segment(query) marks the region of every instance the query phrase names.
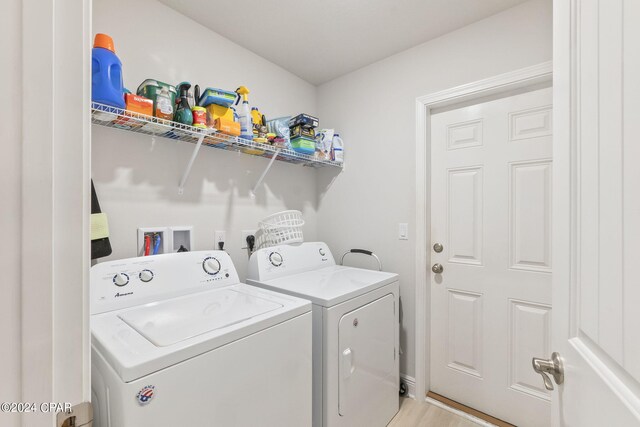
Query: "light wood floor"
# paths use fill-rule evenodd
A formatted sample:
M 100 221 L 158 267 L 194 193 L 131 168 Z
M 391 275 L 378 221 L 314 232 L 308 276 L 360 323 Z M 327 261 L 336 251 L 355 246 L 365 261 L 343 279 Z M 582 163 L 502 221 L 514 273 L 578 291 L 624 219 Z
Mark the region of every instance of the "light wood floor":
M 418 426 L 441 427 L 478 427 L 478 425 L 464 418 L 433 405 L 426 402 L 421 402 L 408 398 L 402 398 L 400 410 L 387 427 L 411 427 Z

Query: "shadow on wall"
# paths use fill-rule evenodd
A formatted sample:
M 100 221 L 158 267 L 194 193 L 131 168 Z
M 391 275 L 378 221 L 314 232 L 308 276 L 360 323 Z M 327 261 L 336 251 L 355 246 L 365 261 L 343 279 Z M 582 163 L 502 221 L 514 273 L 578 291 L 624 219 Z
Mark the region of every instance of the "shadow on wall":
M 340 169 L 332 167 L 328 167 L 322 169 L 318 171 L 317 178 L 317 198 L 316 202 L 314 206 L 317 210 L 319 208 L 323 198 L 330 189 L 342 171 Z
M 109 185 L 112 194 L 116 191 L 119 200 L 141 203 L 161 200 L 180 205 L 188 204 L 197 205 L 209 203 L 223 204 L 227 207 L 226 217 L 234 216 L 233 208 L 251 205 L 267 208 L 273 204 L 273 197 L 289 209 L 301 210 L 310 205 L 317 211 L 318 200 L 315 188 L 308 188 L 296 177 L 299 173 L 315 173 L 299 165 L 276 162 L 255 194 L 251 194 L 253 187 L 268 164 L 268 159 L 206 146 L 201 148 L 185 185 L 183 195 L 178 194 L 178 184 L 196 145 L 189 143 L 127 133 L 93 126 L 93 160 L 92 177 L 98 185 Z

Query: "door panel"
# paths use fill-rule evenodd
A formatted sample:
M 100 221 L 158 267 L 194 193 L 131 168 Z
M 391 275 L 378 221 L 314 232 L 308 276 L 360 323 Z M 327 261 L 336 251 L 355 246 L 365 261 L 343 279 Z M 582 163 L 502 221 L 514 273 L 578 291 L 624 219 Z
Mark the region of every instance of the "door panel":
M 550 398 L 539 377 L 531 370 L 531 358 L 550 348 L 551 284 L 551 200 L 552 196 L 551 87 L 437 113 L 431 116 L 432 170 L 432 244 L 441 243 L 444 248 L 440 254 L 432 250 L 432 261 L 443 265 L 443 274 L 431 274 L 431 388 L 434 392 L 520 426 L 541 426 L 549 424 Z
M 524 301 L 510 300 L 510 307 L 509 363 L 510 373 L 510 387 L 515 390 L 549 401 L 550 393 L 545 388 L 539 376 L 531 368 L 531 355 L 541 355 L 550 354 L 550 339 L 549 335 L 551 307 L 547 305 L 537 304 Z
M 448 367 L 482 378 L 482 362 L 482 295 L 454 290 L 449 290 L 449 317 L 448 321 L 449 329 Z
M 483 213 L 482 204 L 482 167 L 477 167 L 449 170 L 448 189 L 448 222 L 450 255 L 449 262 L 478 265 L 482 264 L 482 217 Z
M 554 36 L 556 47 L 554 62 L 555 100 L 559 108 L 555 111 L 558 135 L 553 158 L 559 160 L 554 179 L 554 283 L 553 350 L 560 352 L 564 360 L 565 372 L 564 383 L 557 388 L 552 416 L 553 425 L 598 426 L 602 425 L 640 426 L 640 305 L 637 267 L 640 263 L 640 167 L 640 147 L 637 136 L 640 132 L 640 56 L 640 3 L 636 0 L 575 0 L 571 2 L 555 2 Z
M 483 135 L 482 130 L 482 119 L 452 124 L 447 126 L 447 148 L 450 150 L 473 147 L 482 145 L 482 139 Z
M 547 106 L 509 113 L 510 139 L 511 142 L 532 138 L 535 138 L 552 135 L 552 109 Z
M 510 267 L 514 269 L 549 272 L 551 271 L 551 162 L 547 160 L 511 164 L 511 175 L 509 196 L 510 218 Z

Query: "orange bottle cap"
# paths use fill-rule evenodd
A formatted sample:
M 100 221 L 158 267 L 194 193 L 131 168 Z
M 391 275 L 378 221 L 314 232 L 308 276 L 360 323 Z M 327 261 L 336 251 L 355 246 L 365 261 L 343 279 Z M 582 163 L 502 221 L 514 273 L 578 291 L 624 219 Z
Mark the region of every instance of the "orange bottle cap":
M 93 48 L 104 48 L 109 50 L 115 53 L 113 39 L 109 36 L 105 34 L 99 33 L 95 35 L 94 44 Z

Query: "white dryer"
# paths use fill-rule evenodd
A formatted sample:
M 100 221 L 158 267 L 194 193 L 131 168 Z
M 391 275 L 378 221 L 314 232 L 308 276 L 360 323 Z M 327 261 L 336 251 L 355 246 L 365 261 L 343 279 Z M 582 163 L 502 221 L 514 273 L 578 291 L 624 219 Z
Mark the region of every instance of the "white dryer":
M 337 265 L 326 243 L 314 242 L 294 246 L 284 245 L 258 250 L 250 257 L 247 283 L 278 292 L 311 300 L 313 305 L 313 425 L 317 427 L 359 426 L 368 427 L 386 426 L 399 409 L 399 283 L 397 274 Z
M 242 284 L 228 255 L 220 250 L 169 254 L 105 262 L 91 268 L 92 397 L 96 427 L 243 426 L 306 426 L 311 424 L 312 380 L 311 305 L 308 301 Z

